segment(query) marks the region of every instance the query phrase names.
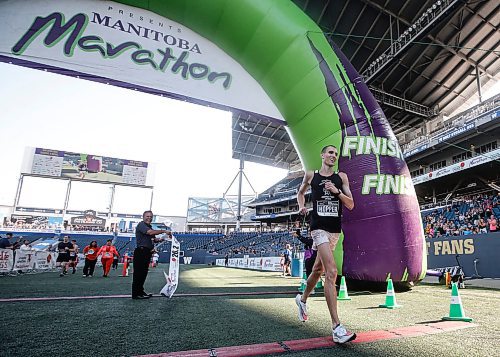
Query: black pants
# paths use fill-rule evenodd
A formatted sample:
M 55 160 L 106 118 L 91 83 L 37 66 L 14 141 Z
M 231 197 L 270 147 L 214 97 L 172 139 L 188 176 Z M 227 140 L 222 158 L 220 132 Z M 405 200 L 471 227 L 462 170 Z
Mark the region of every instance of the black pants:
M 117 269 L 118 267 L 118 259 L 113 259 L 112 268 L 113 269 Z
M 85 262 L 83 270 L 83 275 L 92 275 L 94 274 L 94 270 L 97 262 L 97 260 L 93 260 L 85 259 Z
M 149 266 L 152 254 L 151 249 L 142 247 L 139 247 L 134 250 L 133 265 L 133 272 L 132 295 L 133 297 L 138 296 L 144 294 L 144 284 L 147 277 L 148 271 Z

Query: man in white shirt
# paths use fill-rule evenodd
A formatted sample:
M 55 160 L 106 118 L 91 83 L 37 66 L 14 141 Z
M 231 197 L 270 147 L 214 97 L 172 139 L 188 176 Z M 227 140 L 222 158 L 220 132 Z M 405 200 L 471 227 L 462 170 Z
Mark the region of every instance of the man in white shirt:
M 30 244 L 29 240 L 24 240 L 22 245 L 21 245 L 19 249 L 21 250 L 19 251 L 29 251 L 33 250 L 33 249 Z

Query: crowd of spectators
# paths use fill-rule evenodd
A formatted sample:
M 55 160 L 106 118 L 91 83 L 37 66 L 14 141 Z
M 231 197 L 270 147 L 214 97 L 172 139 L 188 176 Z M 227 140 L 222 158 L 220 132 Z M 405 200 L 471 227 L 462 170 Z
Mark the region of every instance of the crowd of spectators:
M 499 231 L 498 226 L 498 218 L 500 215 L 500 194 L 493 194 L 481 194 L 462 197 L 453 201 L 450 205 L 426 211 L 422 213 L 425 237 L 429 239 L 450 236 L 457 236 L 475 234 L 480 234 Z

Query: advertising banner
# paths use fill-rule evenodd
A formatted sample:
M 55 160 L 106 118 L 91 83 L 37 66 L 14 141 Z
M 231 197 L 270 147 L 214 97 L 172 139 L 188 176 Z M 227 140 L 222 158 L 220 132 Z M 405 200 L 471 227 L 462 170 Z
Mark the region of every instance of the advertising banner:
M 429 145 L 426 143 L 421 145 L 420 145 L 415 148 L 404 153 L 404 157 L 405 159 L 420 152 L 422 152 L 428 149 Z
M 244 70 L 242 66 L 213 43 L 185 26 L 149 11 L 109 1 L 83 0 L 50 1 L 42 0 L 18 1 L 8 0 L 0 2 L 0 61 L 36 68 L 42 68 L 55 72 L 178 99 L 225 109 L 236 109 L 282 120 L 281 114 L 257 81 Z M 64 167 L 61 154 L 55 151 L 50 155 L 44 154 L 43 161 L 44 172 L 53 176 Z M 86 161 L 75 154 L 76 160 Z
M 45 216 L 24 215 L 12 214 L 11 216 L 10 223 L 17 228 L 30 229 L 44 229 L 48 228 L 49 224 L 49 217 Z
M 50 270 L 55 268 L 56 266 L 56 261 L 55 254 L 50 252 L 44 251 L 37 251 L 35 255 L 35 269 L 40 271 L 45 270 Z
M 454 236 L 430 239 L 426 241 L 426 245 L 428 265 L 429 269 L 435 269 L 448 267 L 461 266 L 466 276 L 471 277 L 496 278 L 500 278 L 500 266 L 498 263 L 498 253 L 500 250 L 500 232 L 490 233 L 471 235 Z
M 0 249 L 0 273 L 6 273 L 11 271 L 13 266 L 14 261 L 13 260 L 13 250 L 9 249 Z
M 18 249 L 18 250 L 15 251 L 15 262 L 13 268 L 15 270 L 20 270 L 24 271 L 33 269 L 35 264 L 35 253 L 37 253 L 33 250 L 29 251 L 22 251 Z
M 416 177 L 412 179 L 413 184 L 415 185 L 438 178 L 462 171 L 488 162 L 493 161 L 500 159 L 500 149 L 496 149 L 496 150 L 483 154 L 474 157 L 451 165 L 445 167 Z
M 72 225 L 83 226 L 90 227 L 88 226 L 97 227 L 105 227 L 106 221 L 106 219 L 98 217 L 96 211 L 92 210 L 89 210 L 85 211 L 83 216 L 72 217 L 70 221 Z
M 440 143 L 448 140 L 463 133 L 473 129 L 475 126 L 475 122 L 471 122 L 464 125 L 458 128 L 456 128 L 440 135 L 435 139 L 438 143 Z

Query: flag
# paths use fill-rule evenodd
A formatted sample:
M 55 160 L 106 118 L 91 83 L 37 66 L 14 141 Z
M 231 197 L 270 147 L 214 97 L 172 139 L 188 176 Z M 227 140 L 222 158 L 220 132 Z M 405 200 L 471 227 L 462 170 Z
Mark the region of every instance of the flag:
M 160 293 L 162 295 L 171 298 L 175 292 L 178 284 L 179 268 L 179 262 L 180 244 L 173 235 L 172 237 L 171 250 L 169 269 L 168 275 L 164 272 L 167 283 L 162 289 Z

